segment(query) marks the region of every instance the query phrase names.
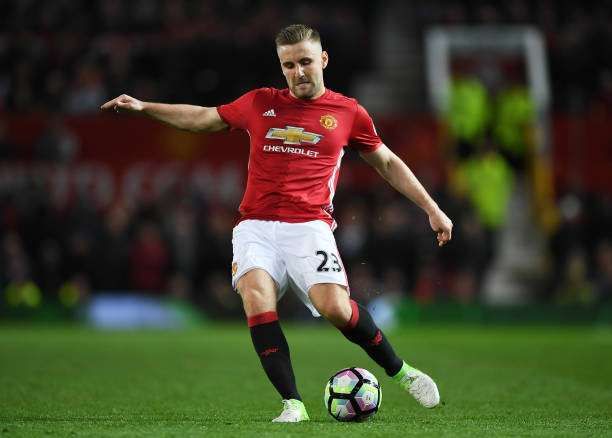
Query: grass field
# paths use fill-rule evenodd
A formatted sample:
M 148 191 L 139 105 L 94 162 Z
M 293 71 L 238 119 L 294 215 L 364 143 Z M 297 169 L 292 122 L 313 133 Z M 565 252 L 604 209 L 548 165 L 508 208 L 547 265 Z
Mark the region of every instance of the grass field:
M 320 326 L 286 327 L 300 389 L 312 420 L 308 423 L 278 425 L 269 422 L 282 409 L 279 398 L 265 378 L 252 347 L 246 326 L 231 326 L 212 326 L 190 332 L 101 332 L 76 328 L 38 328 L 0 327 L 0 436 L 148 436 L 217 436 L 232 437 L 303 436 L 382 437 L 405 436 L 612 436 L 612 330 L 601 328 L 559 328 L 417 327 L 388 333 L 400 353 L 437 379 L 444 405 L 432 410 L 425 410 L 396 387 L 367 356 L 333 330 Z M 381 379 L 384 397 L 380 412 L 368 423 L 348 424 L 335 422 L 325 411 L 322 400 L 325 380 L 338 369 L 354 365 L 368 368 Z

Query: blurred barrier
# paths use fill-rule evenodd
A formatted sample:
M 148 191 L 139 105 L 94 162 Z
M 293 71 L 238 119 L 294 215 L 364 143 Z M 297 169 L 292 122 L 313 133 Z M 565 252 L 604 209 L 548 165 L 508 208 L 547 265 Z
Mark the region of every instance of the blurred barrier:
M 590 323 L 612 325 L 612 303 L 604 304 L 600 306 L 558 306 L 552 305 L 486 306 L 475 304 L 444 303 L 420 304 L 410 300 L 403 300 L 397 307 L 397 321 L 403 325 L 413 325 L 419 323 L 459 323 L 482 324 L 546 324 L 551 325 L 592 324 Z
M 408 299 L 391 302 L 383 299 L 377 302 L 371 302 L 368 307 L 377 323 L 382 327 L 389 329 L 420 324 L 466 324 L 485 325 L 489 324 L 502 325 L 522 324 L 535 325 L 576 325 L 589 324 L 612 325 L 612 303 L 595 306 L 528 305 L 516 306 L 486 306 L 475 304 L 465 304 L 453 302 L 424 304 Z M 131 293 L 120 295 L 99 295 L 74 307 L 67 307 L 58 303 L 47 302 L 35 307 L 14 307 L 0 306 L 0 321 L 8 322 L 13 321 L 43 323 L 61 323 L 72 322 L 83 323 L 101 329 L 181 329 L 200 326 L 208 320 L 203 313 L 185 301 L 138 295 Z M 235 314 L 234 318 L 237 322 L 242 320 L 242 315 Z
M 125 329 L 146 328 L 175 329 L 193 327 L 199 325 L 203 320 L 203 316 L 184 300 L 179 300 L 139 295 L 132 293 L 126 293 L 121 295 L 113 294 L 114 295 L 104 294 L 94 296 L 84 307 L 83 312 L 85 322 L 94 327 L 104 329 Z
M 201 325 L 206 319 L 204 313 L 197 309 L 186 300 L 169 297 L 152 296 L 131 291 L 112 291 L 113 293 L 99 292 L 87 298 L 83 297 L 77 301 L 55 300 L 39 300 L 35 302 L 25 299 L 0 301 L 0 321 L 14 321 L 48 323 L 55 323 L 78 322 L 102 329 L 182 329 Z

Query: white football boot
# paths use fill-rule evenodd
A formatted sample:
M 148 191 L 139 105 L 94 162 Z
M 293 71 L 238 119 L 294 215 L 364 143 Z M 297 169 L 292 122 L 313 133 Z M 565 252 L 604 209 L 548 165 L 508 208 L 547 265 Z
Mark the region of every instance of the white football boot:
M 280 415 L 276 418 L 272 420 L 272 422 L 283 423 L 295 422 L 308 421 L 309 417 L 302 401 L 294 399 L 287 400 L 282 400 L 283 405 L 283 410 Z
M 405 361 L 402 368 L 393 378 L 394 381 L 398 382 L 401 387 L 410 394 L 423 406 L 427 408 L 432 408 L 437 406 L 440 402 L 439 392 L 436 384 L 431 377 L 417 369 L 409 366 Z

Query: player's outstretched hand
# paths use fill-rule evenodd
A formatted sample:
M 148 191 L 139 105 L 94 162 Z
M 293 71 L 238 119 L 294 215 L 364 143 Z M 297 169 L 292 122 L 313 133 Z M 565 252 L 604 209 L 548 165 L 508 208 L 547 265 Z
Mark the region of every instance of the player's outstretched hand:
M 429 220 L 431 228 L 436 232 L 437 236 L 438 245 L 442 246 L 452 239 L 452 233 L 453 223 L 441 209 L 437 208 L 434 212 L 429 215 Z
M 100 108 L 101 110 L 110 111 L 114 111 L 118 113 L 123 112 L 138 112 L 142 111 L 144 107 L 143 102 L 128 95 L 123 94 L 103 104 Z

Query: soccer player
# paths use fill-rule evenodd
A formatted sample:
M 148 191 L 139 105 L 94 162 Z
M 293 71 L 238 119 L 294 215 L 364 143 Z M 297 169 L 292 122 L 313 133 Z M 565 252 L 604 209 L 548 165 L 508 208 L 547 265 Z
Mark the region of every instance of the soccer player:
M 297 388 L 287 342 L 278 320 L 276 304 L 289 286 L 316 317 L 322 315 L 343 333 L 347 339 L 358 345 L 391 377 L 423 406 L 430 408 L 439 404 L 439 394 L 436 384 L 429 376 L 404 362 L 396 353 L 367 310 L 350 298 L 348 282 L 332 231 L 335 227 L 332 204 L 344 146 L 356 148 L 363 159 L 397 190 L 425 210 L 440 247 L 451 239 L 452 222 L 431 198 L 405 163 L 381 141 L 367 112 L 356 100 L 330 90 L 324 86 L 323 74 L 330 57 L 322 48 L 319 32 L 307 26 L 298 24 L 281 29 L 276 38 L 276 50 L 288 89 L 262 88 L 250 91 L 229 104 L 212 107 L 144 102 L 124 94 L 105 103 L 100 109 L 142 114 L 180 129 L 198 132 L 213 132 L 231 129 L 245 129 L 250 137 L 250 152 L 246 190 L 239 209 L 242 218 L 233 230 L 232 285 L 241 296 L 253 343 L 266 374 L 282 398 L 283 410 L 273 422 L 297 422 L 309 419 Z

